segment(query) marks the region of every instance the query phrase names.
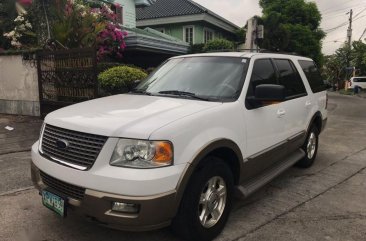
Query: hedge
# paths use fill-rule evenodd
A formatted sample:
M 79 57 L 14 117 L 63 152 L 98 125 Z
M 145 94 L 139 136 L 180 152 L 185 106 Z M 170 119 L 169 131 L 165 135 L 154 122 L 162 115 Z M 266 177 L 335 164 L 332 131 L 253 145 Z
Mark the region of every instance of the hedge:
M 206 52 L 223 51 L 229 51 L 234 49 L 234 43 L 228 40 L 224 39 L 215 39 L 210 41 L 205 45 L 204 50 Z
M 109 69 L 103 72 L 98 75 L 98 80 L 103 90 L 108 94 L 112 94 L 125 93 L 131 91 L 136 80 L 141 80 L 147 78 L 147 73 L 141 69 L 133 67 L 125 66 L 118 66 Z

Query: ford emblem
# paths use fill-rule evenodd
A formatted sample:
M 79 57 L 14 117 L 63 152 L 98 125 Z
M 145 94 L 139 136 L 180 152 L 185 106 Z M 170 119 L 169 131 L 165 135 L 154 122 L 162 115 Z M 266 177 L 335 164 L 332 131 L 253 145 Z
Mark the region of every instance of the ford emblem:
M 66 149 L 69 145 L 69 143 L 65 140 L 60 139 L 56 140 L 56 145 L 58 149 Z

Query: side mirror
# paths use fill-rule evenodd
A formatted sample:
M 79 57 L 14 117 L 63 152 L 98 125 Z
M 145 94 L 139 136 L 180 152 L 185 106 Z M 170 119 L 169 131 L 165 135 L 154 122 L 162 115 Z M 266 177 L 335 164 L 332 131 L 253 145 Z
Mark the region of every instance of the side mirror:
M 286 96 L 286 90 L 284 86 L 280 85 L 263 84 L 261 85 L 256 86 L 255 91 L 255 100 L 258 101 L 276 101 L 281 102 L 285 100 Z

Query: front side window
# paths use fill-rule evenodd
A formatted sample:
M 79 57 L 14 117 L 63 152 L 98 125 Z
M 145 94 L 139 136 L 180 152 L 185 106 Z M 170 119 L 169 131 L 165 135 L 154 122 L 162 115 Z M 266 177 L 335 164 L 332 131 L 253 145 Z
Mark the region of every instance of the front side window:
M 318 69 L 313 61 L 300 60 L 299 63 L 305 74 L 312 90 L 314 94 L 315 93 L 327 90 L 326 89 L 326 85 L 324 82 Z
M 263 84 L 271 84 L 275 85 L 277 84 L 276 73 L 273 65 L 270 59 L 260 59 L 255 61 L 250 82 L 247 94 L 247 97 L 254 97 L 255 93 L 255 90 L 256 86 Z
M 186 96 L 205 98 L 214 101 L 235 101 L 239 96 L 242 89 L 249 60 L 245 58 L 227 57 L 187 57 L 185 58 L 179 58 L 171 59 L 155 71 L 133 91 L 136 92 L 159 96 L 174 95 L 178 97 L 188 97 Z
M 193 26 L 187 26 L 185 27 L 184 28 L 184 41 L 191 44 L 194 44 L 194 30 Z
M 214 34 L 212 30 L 206 29 L 204 31 L 204 42 L 207 43 L 212 40 L 213 40 L 214 36 Z
M 279 84 L 284 86 L 286 90 L 286 97 L 288 98 L 306 95 L 306 90 L 303 82 L 298 72 L 293 64 L 290 60 L 284 59 L 275 59 L 274 62 L 276 65 L 280 75 L 279 82 Z

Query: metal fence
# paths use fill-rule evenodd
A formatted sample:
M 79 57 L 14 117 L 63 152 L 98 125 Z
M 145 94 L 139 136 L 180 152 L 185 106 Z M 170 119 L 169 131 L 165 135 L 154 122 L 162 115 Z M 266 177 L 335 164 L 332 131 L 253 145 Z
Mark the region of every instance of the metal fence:
M 98 97 L 97 65 L 96 60 L 96 53 L 95 49 L 89 48 L 83 49 L 62 50 L 52 51 L 41 51 L 37 53 L 37 62 L 39 89 L 41 117 L 45 117 L 50 112 L 63 107 L 76 103 L 92 99 Z

